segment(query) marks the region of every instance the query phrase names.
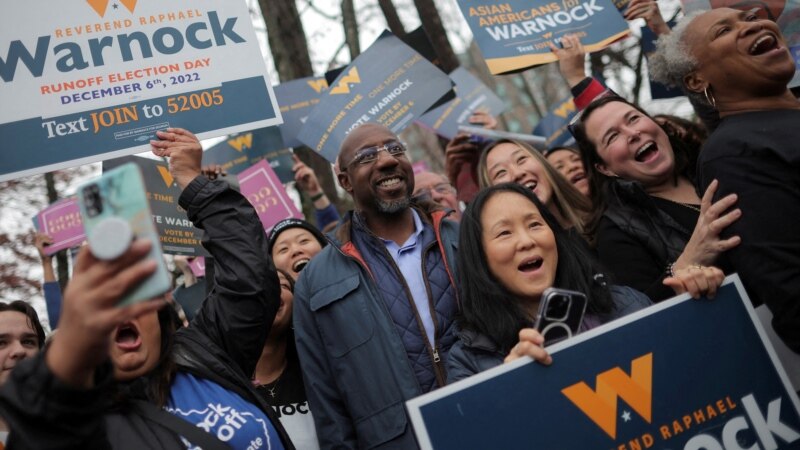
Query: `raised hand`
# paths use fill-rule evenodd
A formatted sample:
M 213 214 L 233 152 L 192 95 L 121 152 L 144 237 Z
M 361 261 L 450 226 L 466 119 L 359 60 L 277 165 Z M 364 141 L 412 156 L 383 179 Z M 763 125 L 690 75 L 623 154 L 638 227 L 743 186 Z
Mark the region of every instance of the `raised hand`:
M 46 356 L 48 365 L 55 375 L 64 382 L 77 387 L 88 387 L 92 385 L 92 376 L 96 367 L 108 358 L 110 335 L 117 326 L 145 314 L 154 312 L 166 304 L 163 300 L 141 302 L 130 306 L 118 307 L 116 302 L 128 291 L 155 271 L 157 266 L 156 261 L 144 259 L 153 244 L 146 240 L 133 241 L 128 251 L 118 258 L 110 261 L 96 259 L 86 247 L 82 248 L 77 257 L 72 278 L 64 293 L 61 317 L 59 321 L 59 330 Z
M 157 131 L 158 141 L 150 141 L 153 151 L 156 156 L 169 158 L 169 170 L 182 190 L 195 178 L 201 174 L 202 146 L 196 136 L 189 131 L 179 128 L 169 128 L 165 131 Z
M 585 66 L 585 57 L 586 53 L 577 35 L 571 34 L 565 34 L 561 39 L 561 48 L 557 47 L 551 41 L 550 45 L 551 51 L 559 58 L 559 71 L 570 87 L 574 87 L 587 77 Z

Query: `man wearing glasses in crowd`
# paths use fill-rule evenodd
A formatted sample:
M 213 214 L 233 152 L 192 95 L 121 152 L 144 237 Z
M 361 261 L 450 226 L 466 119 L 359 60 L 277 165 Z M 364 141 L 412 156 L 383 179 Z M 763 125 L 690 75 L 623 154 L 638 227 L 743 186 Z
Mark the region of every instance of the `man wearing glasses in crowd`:
M 456 190 L 450 183 L 446 176 L 438 173 L 425 171 L 415 174 L 415 184 L 413 198 L 422 200 L 428 199 L 442 207 L 454 211 L 447 217 L 453 220 L 460 221 L 461 215 L 461 210 L 457 196 Z
M 414 188 L 414 175 L 404 147 L 390 130 L 377 124 L 365 124 L 352 131 L 342 144 L 338 160 L 340 185 L 353 197 L 355 210 L 347 214 L 333 234 L 332 243 L 314 258 L 301 274 L 295 291 L 294 328 L 310 406 L 314 415 L 321 448 L 418 448 L 405 409 L 404 401 L 444 385 L 446 378 L 445 367 L 448 351 L 456 339 L 453 320 L 457 310 L 457 291 L 454 273 L 458 232 L 457 223 L 445 218 L 446 211 L 425 211 L 410 201 Z

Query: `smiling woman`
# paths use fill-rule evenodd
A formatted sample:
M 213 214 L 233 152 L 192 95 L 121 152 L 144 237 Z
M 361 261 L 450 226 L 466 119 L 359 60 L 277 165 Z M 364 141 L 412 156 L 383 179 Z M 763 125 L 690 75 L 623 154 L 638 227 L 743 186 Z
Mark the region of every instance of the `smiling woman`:
M 796 352 L 800 352 L 800 310 L 798 300 L 800 289 L 800 238 L 793 218 L 800 216 L 800 153 L 797 144 L 800 140 L 800 104 L 787 86 L 796 71 L 795 61 L 777 25 L 756 9 L 743 10 L 721 8 L 686 17 L 675 29 L 674 34 L 659 41 L 653 75 L 663 82 L 680 86 L 719 111 L 721 122 L 706 143 L 697 163 L 701 188 L 719 182 L 719 196 L 735 192 L 743 216 L 725 231 L 723 236 L 739 235 L 743 244 L 727 253 L 733 269 L 738 273 L 755 304 L 765 303 L 772 311 L 774 331 Z
M 670 273 L 697 265 L 704 266 L 714 263 L 720 253 L 739 244 L 738 237 L 720 238 L 719 232 L 740 216 L 740 210 L 730 210 L 736 202 L 736 196 L 728 196 L 712 204 L 711 200 L 717 185 L 709 187 L 701 201 L 693 184 L 695 164 L 679 139 L 670 135 L 642 109 L 617 96 L 600 97 L 586 107 L 572 131 L 580 148 L 591 186 L 593 213 L 589 228 L 594 234 L 598 256 L 618 282 L 642 291 L 656 302 L 676 294 L 662 282 Z
M 461 224 L 458 261 L 458 271 L 462 273 L 461 298 L 462 315 L 458 323 L 460 340 L 451 350 L 448 366 L 448 381 L 452 382 L 500 364 L 520 341 L 523 333 L 533 337 L 534 357 L 541 362 L 547 362 L 549 358 L 540 346 L 544 340 L 532 328 L 543 292 L 553 286 L 583 293 L 588 297 L 588 306 L 580 329 L 584 331 L 647 306 L 651 302 L 643 294 L 629 288 L 608 285 L 596 261 L 577 236 L 564 230 L 549 211 L 529 189 L 514 183 L 504 183 L 482 190 L 464 213 Z
M 502 139 L 493 143 L 484 150 L 479 159 L 478 168 L 479 183 L 482 188 L 508 182 L 517 183 L 531 190 L 556 218 L 561 227 L 565 229 L 574 229 L 583 236 L 586 230 L 584 224 L 587 216 L 591 209 L 588 199 L 583 195 L 547 161 L 544 156 L 535 149 L 524 143 L 511 140 Z

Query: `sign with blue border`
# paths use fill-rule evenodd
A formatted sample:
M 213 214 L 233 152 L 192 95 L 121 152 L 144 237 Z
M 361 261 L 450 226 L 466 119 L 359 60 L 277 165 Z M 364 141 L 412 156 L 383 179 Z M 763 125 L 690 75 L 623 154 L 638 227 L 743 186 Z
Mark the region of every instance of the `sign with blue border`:
M 440 136 L 451 139 L 457 135 L 459 125 L 467 123 L 471 114 L 477 111 L 483 111 L 493 116 L 497 116 L 504 112 L 507 108 L 503 101 L 487 86 L 466 68 L 458 67 L 449 76 L 455 84 L 456 97 L 450 101 L 425 113 L 418 121 L 421 125 L 434 130 Z
M 31 0 L 9 3 L 0 17 L 0 93 L 4 107 L 0 109 L 0 140 L 4 144 L 0 161 L 0 181 L 146 151 L 157 130 L 173 127 L 187 128 L 202 139 L 280 123 L 281 118 L 255 34 L 246 1 L 176 0 L 167 3 L 150 0 L 121 0 L 61 1 Z
M 587 53 L 595 52 L 628 35 L 628 26 L 612 0 L 535 0 L 507 0 L 500 2 L 489 2 L 478 0 L 459 0 L 458 3 L 492 74 L 512 73 L 534 66 L 556 61 L 557 57 L 551 50 L 550 45 L 559 46 L 563 34 L 577 34 Z
M 311 112 L 298 138 L 329 161 L 335 163 L 341 143 L 350 131 L 365 123 L 377 123 L 385 126 L 395 133 L 399 133 L 440 99 L 451 91 L 453 83 L 448 76 L 422 56 L 386 30 L 374 43 L 341 72 L 323 95 L 318 105 Z
M 691 300 L 686 294 L 658 304 L 547 348 L 554 358 L 548 368 L 525 357 L 406 402 L 422 449 L 581 449 L 771 449 L 800 447 L 800 402 L 762 328 L 737 275 L 729 276 L 713 300 Z

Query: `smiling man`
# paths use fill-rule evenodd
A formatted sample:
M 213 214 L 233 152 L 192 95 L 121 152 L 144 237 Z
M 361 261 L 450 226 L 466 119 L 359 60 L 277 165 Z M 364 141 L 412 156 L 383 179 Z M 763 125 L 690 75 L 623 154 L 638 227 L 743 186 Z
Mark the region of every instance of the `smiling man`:
M 457 311 L 457 290 L 454 271 L 458 230 L 456 223 L 446 219 L 443 211 L 430 212 L 413 205 L 414 176 L 405 148 L 391 131 L 380 125 L 366 124 L 352 131 L 342 144 L 338 160 L 340 185 L 353 197 L 355 210 L 347 214 L 333 235 L 332 244 L 324 249 L 305 268 L 295 290 L 294 329 L 310 405 L 313 412 L 321 448 L 417 448 L 405 410 L 404 401 L 446 384 L 445 363 L 449 349 L 455 341 L 453 319 Z

